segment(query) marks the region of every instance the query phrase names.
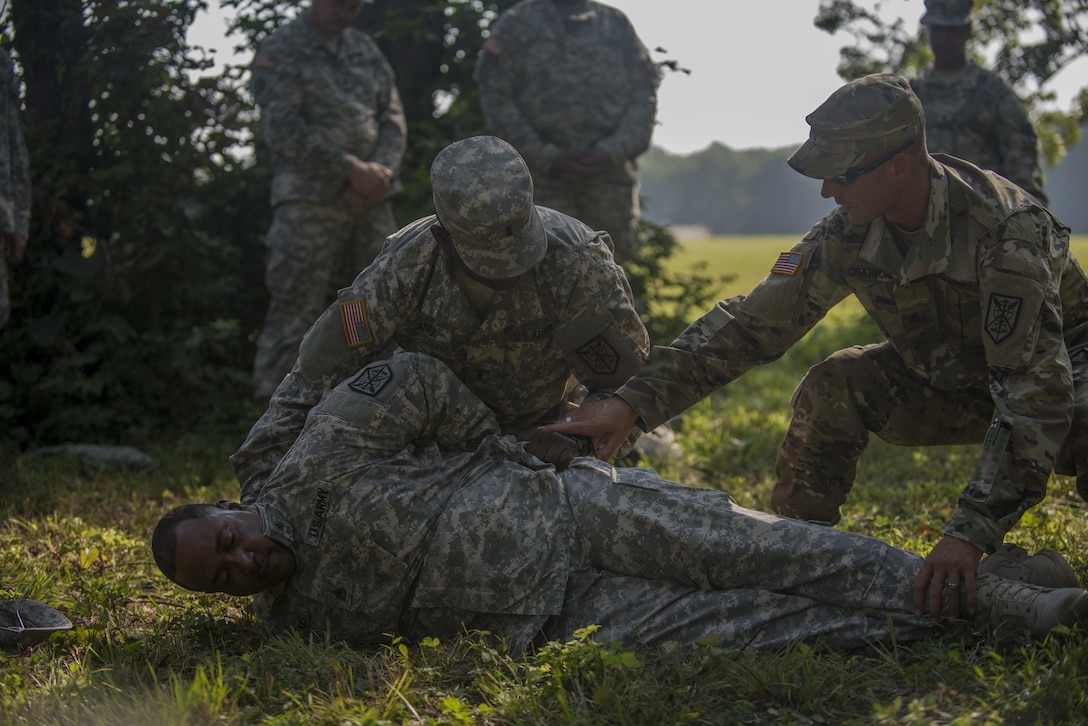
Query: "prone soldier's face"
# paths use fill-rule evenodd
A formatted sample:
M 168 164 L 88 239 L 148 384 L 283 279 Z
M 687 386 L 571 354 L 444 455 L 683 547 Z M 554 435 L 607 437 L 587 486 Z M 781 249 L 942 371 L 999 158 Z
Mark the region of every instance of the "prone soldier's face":
M 359 13 L 362 5 L 362 0 L 312 0 L 311 6 L 307 14 L 308 21 L 319 34 L 327 38 L 334 38 L 350 27 Z
M 176 567 L 176 581 L 187 589 L 205 592 L 219 592 L 240 596 L 253 595 L 284 581 L 294 573 L 296 563 L 292 551 L 264 535 L 262 517 L 254 508 L 234 503 L 224 503 L 214 514 L 183 521 L 177 526 Z

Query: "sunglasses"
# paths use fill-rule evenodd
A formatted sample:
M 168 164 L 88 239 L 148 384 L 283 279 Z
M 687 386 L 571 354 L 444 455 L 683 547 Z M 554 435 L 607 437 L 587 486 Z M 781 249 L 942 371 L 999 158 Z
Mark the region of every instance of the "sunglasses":
M 873 171 L 890 160 L 895 156 L 909 148 L 913 142 L 913 140 L 893 150 L 887 154 L 870 163 L 863 166 L 855 167 L 849 169 L 842 174 L 831 178 L 829 180 L 841 186 L 845 187 L 849 186 L 858 178 Z

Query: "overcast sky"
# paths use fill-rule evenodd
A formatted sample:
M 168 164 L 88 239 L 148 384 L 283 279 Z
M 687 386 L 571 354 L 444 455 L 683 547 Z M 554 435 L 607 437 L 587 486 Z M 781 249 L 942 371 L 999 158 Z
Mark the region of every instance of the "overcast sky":
M 846 35 L 831 36 L 812 25 L 820 0 L 611 0 L 610 4 L 625 12 L 648 48 L 662 47 L 668 52 L 654 57 L 674 59 L 692 74 L 668 73 L 659 92 L 658 123 L 652 143 L 678 155 L 700 150 L 716 140 L 736 149 L 798 145 L 808 136 L 804 117 L 843 83 L 835 73 L 839 48 L 849 41 Z M 216 0 L 208 0 L 213 10 L 198 17 L 190 37 L 193 42 L 223 49 L 219 55 L 229 54 L 231 43 L 223 39 L 224 21 Z M 1088 85 L 1088 59 L 1082 59 L 1058 79 L 1059 99 L 1065 104 L 1072 89 Z M 923 12 L 923 0 L 882 0 L 882 14 L 916 22 Z

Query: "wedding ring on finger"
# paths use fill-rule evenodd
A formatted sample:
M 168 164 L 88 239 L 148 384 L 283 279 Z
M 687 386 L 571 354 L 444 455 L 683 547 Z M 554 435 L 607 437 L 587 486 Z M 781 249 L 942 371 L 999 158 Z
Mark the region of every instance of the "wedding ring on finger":
M 960 588 L 960 582 L 946 581 L 945 586 L 946 589 L 954 590 Z

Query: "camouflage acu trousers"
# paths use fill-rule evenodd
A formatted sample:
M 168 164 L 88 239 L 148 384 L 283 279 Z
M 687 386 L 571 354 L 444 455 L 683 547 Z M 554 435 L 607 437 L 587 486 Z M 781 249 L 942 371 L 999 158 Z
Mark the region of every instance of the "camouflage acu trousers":
M 776 483 L 771 496 L 771 510 L 783 515 L 834 524 L 840 520 L 840 509 L 854 483 L 857 463 L 872 433 L 889 443 L 906 446 L 981 444 L 994 416 L 994 402 L 987 387 L 939 390 L 910 370 L 889 343 L 883 343 L 843 349 L 810 369 L 792 396 L 793 417 L 776 460 Z M 1082 496 L 1088 497 L 1088 355 L 1084 351 L 1073 358 L 1075 394 L 1073 426 L 1059 456 L 1057 470 L 1064 475 L 1080 472 L 1077 486 Z
M 817 638 L 829 646 L 849 647 L 879 640 L 921 638 L 933 633 L 929 620 L 913 616 L 912 587 L 922 559 L 875 539 L 743 508 L 721 491 L 682 486 L 659 478 L 652 470 L 583 465 L 564 478 L 576 524 L 575 556 L 562 615 L 549 620 L 544 633 L 551 639 L 568 639 L 576 628 L 600 624 L 599 639 L 645 644 L 673 641 L 691 644 L 709 636 L 726 648 L 768 647 Z
M 362 213 L 341 204 L 318 204 L 307 202 L 289 202 L 277 206 L 273 213 L 273 220 L 265 239 L 266 253 L 266 284 L 270 297 L 266 318 L 258 339 L 253 374 L 256 398 L 268 398 L 294 364 L 302 337 L 333 298 L 337 289 L 348 285 L 378 254 L 387 236 L 396 231 L 391 205 L 387 202 Z
M 0 242 L 0 330 L 4 327 L 10 318 L 11 311 L 10 304 L 10 296 L 7 265 L 3 250 L 3 246 Z
M 624 180 L 593 180 L 582 182 L 560 182 L 556 180 L 544 179 L 536 183 L 534 198 L 536 204 L 554 209 L 577 219 L 596 231 L 607 231 L 611 237 L 615 261 L 622 265 L 636 257 L 639 249 L 638 231 L 639 203 L 636 183 Z

